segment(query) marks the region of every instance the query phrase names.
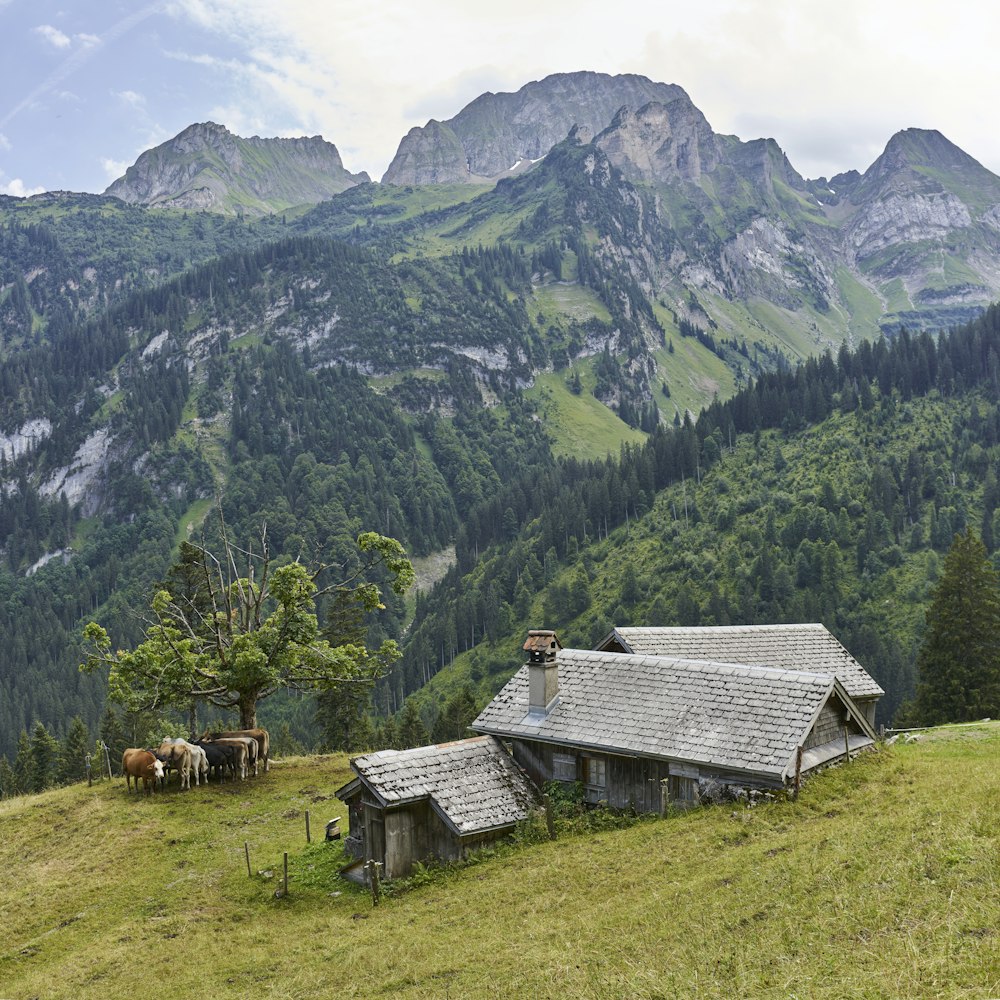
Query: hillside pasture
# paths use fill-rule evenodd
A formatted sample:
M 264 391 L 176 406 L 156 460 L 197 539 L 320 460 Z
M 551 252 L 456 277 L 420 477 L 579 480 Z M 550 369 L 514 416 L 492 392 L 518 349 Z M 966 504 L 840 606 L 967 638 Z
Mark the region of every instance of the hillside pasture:
M 344 807 L 330 795 L 350 774 L 344 756 L 285 759 L 255 781 L 129 798 L 119 779 L 0 802 L 0 914 L 6 931 L 0 950 L 0 996 L 20 1000 L 31 997 L 118 998 L 152 996 L 307 998 L 335 996 L 543 998 L 844 998 L 997 997 L 1000 988 L 1000 724 L 937 731 L 922 742 L 871 753 L 807 782 L 799 801 L 743 808 L 731 804 L 605 829 L 598 823 L 562 832 L 558 840 L 502 849 L 464 868 L 422 873 L 374 909 L 367 894 L 335 879 L 342 849 L 321 842 L 304 845 L 304 810 L 311 810 L 313 837 Z M 285 850 L 291 854 L 290 895 L 275 899 Z M 254 878 L 247 878 L 243 843 L 249 841 Z

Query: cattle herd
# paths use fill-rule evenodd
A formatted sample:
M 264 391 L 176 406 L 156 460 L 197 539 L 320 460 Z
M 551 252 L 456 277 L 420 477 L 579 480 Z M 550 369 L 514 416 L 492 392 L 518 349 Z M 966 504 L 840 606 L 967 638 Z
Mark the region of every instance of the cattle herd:
M 213 772 L 219 781 L 224 781 L 227 775 L 233 780 L 244 780 L 251 772 L 255 777 L 261 764 L 265 771 L 269 770 L 269 734 L 264 728 L 237 731 L 207 732 L 199 739 L 188 740 L 167 738 L 155 749 L 130 748 L 123 751 L 122 772 L 126 778 L 127 790 L 131 793 L 131 782 L 134 777 L 137 794 L 139 790 L 139 778 L 143 779 L 144 790 L 148 795 L 159 786 L 164 788 L 171 769 L 178 772 L 181 789 L 190 789 L 193 777 L 195 786 L 207 781 Z

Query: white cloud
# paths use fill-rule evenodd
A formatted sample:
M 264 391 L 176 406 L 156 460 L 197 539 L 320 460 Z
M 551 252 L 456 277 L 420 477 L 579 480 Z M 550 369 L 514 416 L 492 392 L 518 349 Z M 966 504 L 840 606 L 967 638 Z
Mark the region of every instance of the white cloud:
M 41 186 L 30 188 L 26 187 L 21 178 L 14 178 L 6 182 L 0 180 L 0 193 L 19 198 L 29 197 L 42 193 L 47 189 Z
M 10 141 L 7 136 L 0 132 L 0 150 L 6 151 L 10 151 L 12 149 L 12 145 Z
M 44 24 L 36 27 L 33 31 L 54 47 L 58 49 L 66 49 L 70 47 L 72 43 L 70 38 L 60 30 L 48 24 Z
M 141 108 L 145 106 L 146 100 L 144 96 L 135 91 L 129 90 L 115 92 L 115 96 L 124 103 L 134 108 Z
M 124 175 L 127 169 L 131 165 L 130 161 L 117 160 L 105 157 L 100 159 L 101 167 L 104 170 L 108 180 L 112 181 Z
M 78 42 L 84 46 L 93 46 L 98 45 L 102 42 L 100 36 L 88 33 L 80 33 L 75 36 Z

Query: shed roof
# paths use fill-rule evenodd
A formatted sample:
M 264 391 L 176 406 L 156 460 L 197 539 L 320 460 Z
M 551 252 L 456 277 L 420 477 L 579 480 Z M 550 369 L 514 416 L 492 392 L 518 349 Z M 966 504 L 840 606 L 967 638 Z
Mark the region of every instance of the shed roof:
M 870 729 L 844 689 L 832 674 L 653 656 L 562 649 L 557 655 L 559 702 L 543 719 L 528 718 L 528 664 L 522 667 L 471 725 L 474 731 L 626 754 L 689 762 L 780 779 L 794 771 L 794 756 L 828 698 L 836 691 L 870 739 Z
M 385 750 L 353 758 L 351 765 L 363 783 L 386 807 L 402 805 L 429 798 L 433 807 L 457 835 L 464 836 L 510 826 L 526 817 L 537 801 L 533 788 L 506 751 L 490 736 L 481 736 L 459 741 L 404 750 Z M 352 782 L 337 792 L 338 796 L 352 787 Z
M 830 673 L 837 677 L 853 699 L 879 698 L 884 694 L 883 689 L 823 624 L 806 624 L 746 625 L 702 627 L 617 627 L 598 647 L 605 648 L 616 639 L 626 652 L 777 667 L 787 670 Z

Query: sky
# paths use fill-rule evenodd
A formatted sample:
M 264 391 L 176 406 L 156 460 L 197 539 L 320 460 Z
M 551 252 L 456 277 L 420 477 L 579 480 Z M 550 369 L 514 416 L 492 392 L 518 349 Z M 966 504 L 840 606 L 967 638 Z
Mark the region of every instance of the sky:
M 579 70 L 638 74 L 682 86 L 718 133 L 775 138 L 801 175 L 816 177 L 869 166 L 895 132 L 908 127 L 935 128 L 996 173 L 1000 173 L 1000 130 L 995 127 L 1000 64 L 993 51 L 1000 27 L 1000 5 L 960 0 L 835 0 L 515 0 L 475 5 L 463 0 L 136 0 L 0 0 L 0 193 L 22 196 L 46 190 L 101 191 L 141 154 L 195 122 L 213 120 L 241 135 L 291 136 L 320 134 L 338 147 L 346 168 L 381 178 L 405 132 L 432 119 L 447 120 L 484 91 L 511 91 L 551 73 Z

